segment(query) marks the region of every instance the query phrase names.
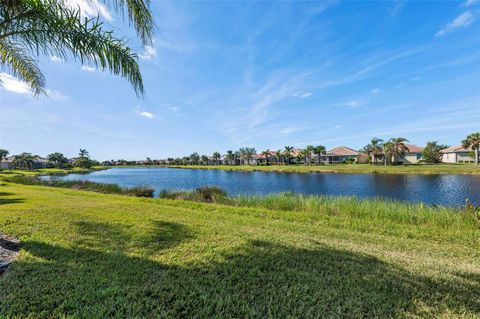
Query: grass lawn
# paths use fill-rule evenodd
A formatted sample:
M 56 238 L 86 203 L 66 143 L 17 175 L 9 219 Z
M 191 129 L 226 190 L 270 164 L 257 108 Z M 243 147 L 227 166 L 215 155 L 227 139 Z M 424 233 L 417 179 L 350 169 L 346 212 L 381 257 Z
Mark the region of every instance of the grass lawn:
M 122 317 L 219 317 L 255 317 L 406 318 L 480 318 L 480 229 L 474 219 L 464 213 L 442 208 L 436 216 L 431 207 L 374 201 L 340 206 L 335 210 L 320 208 L 309 211 L 279 210 L 250 206 L 237 207 L 184 201 L 138 198 L 40 186 L 29 186 L 4 183 L 0 188 L 0 231 L 22 240 L 20 257 L 0 280 L 0 317 L 62 317 L 67 316 L 89 318 Z M 410 218 L 393 218 L 395 210 L 410 213 Z
M 168 167 L 183 168 L 208 169 L 214 169 L 242 171 L 264 171 L 287 172 L 293 172 L 306 173 L 310 172 L 339 173 L 377 173 L 432 174 L 480 174 L 480 166 L 473 164 L 438 164 L 434 165 L 422 164 L 400 165 L 394 166 L 372 165 L 366 164 L 337 164 L 335 165 L 313 165 L 309 166 L 303 165 L 270 165 L 266 166 L 248 165 L 228 166 L 230 165 L 174 165 Z
M 5 177 L 10 177 L 15 175 L 32 176 L 42 175 L 55 174 L 59 174 L 82 173 L 86 173 L 98 170 L 102 170 L 107 167 L 101 166 L 96 166 L 91 168 L 87 169 L 76 167 L 70 169 L 48 168 L 29 170 L 8 170 L 6 169 L 0 170 L 0 178 Z

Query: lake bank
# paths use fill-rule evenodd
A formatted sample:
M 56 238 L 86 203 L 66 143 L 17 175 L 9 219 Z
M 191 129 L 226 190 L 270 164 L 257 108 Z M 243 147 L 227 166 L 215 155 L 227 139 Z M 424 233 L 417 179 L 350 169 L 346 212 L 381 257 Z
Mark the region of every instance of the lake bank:
M 344 173 L 383 174 L 480 174 L 480 166 L 473 164 L 437 164 L 433 165 L 425 164 L 417 164 L 388 166 L 363 164 L 333 164 L 331 165 L 313 165 L 309 166 L 301 165 L 269 165 L 265 166 L 255 165 L 165 165 L 160 167 L 180 168 L 178 169 L 186 168 L 227 170 L 232 171 L 262 171 L 282 173 Z
M 480 175 L 470 174 L 361 174 L 344 173 L 340 174 L 332 173 L 310 174 L 291 172 L 287 174 L 280 174 L 269 171 L 218 170 L 196 169 L 181 169 L 161 167 L 142 167 L 116 168 L 85 174 L 71 174 L 64 176 L 46 176 L 41 179 L 51 179 L 63 181 L 72 181 L 77 180 L 120 185 L 129 188 L 139 186 L 153 187 L 157 195 L 163 190 L 192 190 L 203 186 L 212 185 L 222 188 L 231 196 L 247 195 L 262 196 L 278 193 L 290 192 L 307 195 L 344 196 L 354 196 L 365 199 L 373 199 L 379 197 L 410 202 L 421 202 L 434 205 L 463 206 L 467 198 L 475 204 L 480 204 Z
M 12 265 L 8 275 L 0 278 L 0 314 L 25 317 L 41 313 L 45 316 L 107 316 L 113 308 L 117 315 L 151 317 L 162 313 L 164 317 L 177 317 L 194 310 L 200 317 L 233 314 L 243 317 L 264 317 L 273 312 L 279 317 L 314 315 L 321 310 L 325 316 L 402 317 L 451 317 L 466 318 L 480 316 L 480 306 L 477 296 L 480 264 L 478 227 L 465 216 L 449 210 L 437 215 L 422 212 L 422 205 L 415 205 L 418 219 L 413 216 L 401 219 L 385 216 L 379 219 L 378 212 L 388 207 L 394 212 L 398 207 L 375 205 L 368 207 L 338 205 L 335 211 L 320 207 L 316 212 L 269 209 L 251 206 L 239 207 L 183 201 L 137 198 L 47 187 L 6 184 L 1 187 L 0 223 L 2 231 L 21 240 L 21 255 Z

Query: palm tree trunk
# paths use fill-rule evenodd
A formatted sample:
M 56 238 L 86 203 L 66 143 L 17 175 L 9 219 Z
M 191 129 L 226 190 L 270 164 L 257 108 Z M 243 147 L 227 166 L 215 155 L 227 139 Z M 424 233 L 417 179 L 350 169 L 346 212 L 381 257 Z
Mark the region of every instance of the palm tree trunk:
M 475 161 L 478 166 L 480 162 L 479 161 L 478 150 L 479 152 L 478 147 L 476 147 L 475 150 Z

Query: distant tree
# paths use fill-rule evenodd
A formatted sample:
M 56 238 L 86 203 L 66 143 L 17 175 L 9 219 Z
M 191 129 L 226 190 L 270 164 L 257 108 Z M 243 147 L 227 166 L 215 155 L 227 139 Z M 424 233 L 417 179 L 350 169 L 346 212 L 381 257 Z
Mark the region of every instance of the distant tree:
M 399 158 L 405 156 L 405 155 L 409 150 L 407 146 L 406 147 L 405 142 L 408 142 L 408 140 L 402 137 L 398 137 L 396 138 L 391 138 L 388 143 L 389 143 L 388 149 L 389 151 L 389 157 L 390 155 L 393 162 L 391 163 L 393 163 L 397 162 Z
M 68 159 L 61 153 L 57 152 L 53 153 L 52 153 L 47 156 L 48 160 L 56 167 L 59 168 L 63 168 L 66 163 L 68 163 Z
M 88 158 L 89 157 L 83 156 L 85 157 L 80 157 L 74 162 L 74 166 L 77 167 L 82 168 L 86 168 L 86 169 L 90 168 L 95 165 L 94 164 L 93 161 Z
M 15 155 L 14 158 L 13 163 L 16 168 L 23 169 L 32 169 L 34 160 L 35 160 L 35 156 L 30 153 L 25 152 L 18 155 Z
M 304 165 L 307 165 L 308 160 L 311 153 L 305 148 L 306 149 L 301 149 L 298 156 L 299 160 L 303 162 Z
M 89 152 L 85 149 L 80 148 L 79 153 L 79 157 L 83 158 L 86 157 L 84 158 L 89 158 Z
M 261 155 L 265 158 L 265 164 L 268 165 L 269 163 L 268 159 L 270 155 L 270 150 L 268 149 L 266 150 L 262 152 L 261 151 Z
M 480 143 L 480 132 L 476 132 L 468 135 L 462 142 L 462 146 L 467 149 L 471 147 L 474 151 L 475 162 L 478 166 L 480 163 L 479 155 Z
M 361 151 L 364 153 L 368 154 L 371 159 L 371 163 L 376 164 L 376 162 L 378 155 L 383 153 L 383 145 L 384 141 L 381 139 L 377 138 L 373 138 L 370 143 L 371 144 L 366 145 Z
M 228 165 L 232 165 L 232 161 L 233 163 L 235 159 L 235 155 L 233 151 L 232 150 L 228 150 L 225 156 L 225 158 L 227 161 Z
M 284 149 L 284 155 L 286 159 L 286 163 L 287 165 L 290 164 L 290 160 L 292 156 L 293 150 L 294 152 L 294 147 L 290 146 L 285 146 Z
M 0 149 L 0 162 L 5 158 L 8 156 L 9 152 L 9 151 L 4 149 Z M 1 166 L 0 169 L 1 171 Z
M 440 145 L 435 141 L 430 141 L 432 142 L 428 142 L 422 152 L 422 156 L 426 163 L 433 164 L 440 163 L 442 158 L 442 154 L 441 151 L 449 146 L 445 145 Z
M 315 149 L 316 148 L 312 145 L 308 145 L 305 150 L 307 151 L 307 157 L 309 166 L 310 165 L 312 161 L 312 154 L 314 153 Z
M 208 165 L 209 159 L 207 155 L 201 155 L 200 158 L 201 164 L 204 165 Z
M 256 149 L 251 147 L 243 147 L 245 148 L 240 148 L 238 151 L 239 154 L 241 159 L 243 159 L 244 163 L 248 164 L 246 165 L 250 164 L 253 157 L 256 153 Z
M 190 162 L 195 165 L 199 164 L 200 157 L 198 153 L 197 152 L 193 152 L 195 153 L 192 153 L 189 157 Z
M 219 165 L 219 161 L 221 158 L 221 154 L 218 152 L 214 152 L 212 156 L 213 160 L 214 160 L 216 165 Z
M 326 153 L 326 147 L 322 145 L 319 145 L 314 147 L 314 152 L 317 156 L 317 163 L 319 166 L 322 161 L 320 157 Z
M 276 152 L 275 150 L 276 162 L 277 160 L 277 165 L 280 164 L 281 159 L 283 154 L 281 150 L 277 150 Z

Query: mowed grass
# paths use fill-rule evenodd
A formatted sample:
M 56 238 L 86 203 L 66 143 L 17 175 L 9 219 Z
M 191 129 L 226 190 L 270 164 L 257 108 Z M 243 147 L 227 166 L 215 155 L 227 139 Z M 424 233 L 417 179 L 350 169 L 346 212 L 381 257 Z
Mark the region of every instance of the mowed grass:
M 441 208 L 436 216 L 432 207 L 378 201 L 334 202 L 309 209 L 291 209 L 266 203 L 242 203 L 243 207 L 173 200 L 126 197 L 75 190 L 4 183 L 0 188 L 0 231 L 22 240 L 20 257 L 0 280 L 0 317 L 64 317 L 103 318 L 107 317 L 222 318 L 230 317 L 373 318 L 480 318 L 480 228 L 467 213 Z M 396 218 L 395 210 L 411 214 L 412 218 Z
M 179 168 L 202 169 L 214 169 L 238 171 L 268 171 L 290 173 L 288 172 L 303 173 L 317 172 L 320 173 L 380 173 L 403 174 L 480 174 L 480 165 L 470 164 L 438 164 L 434 165 L 424 164 L 417 164 L 388 166 L 364 164 L 338 164 L 334 165 L 262 165 L 230 165 L 175 165 L 167 167 Z

